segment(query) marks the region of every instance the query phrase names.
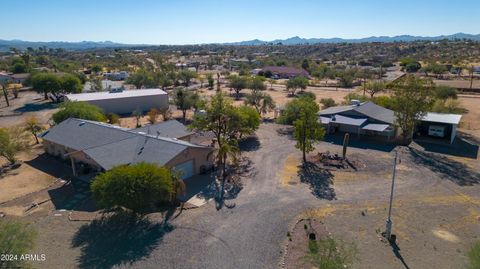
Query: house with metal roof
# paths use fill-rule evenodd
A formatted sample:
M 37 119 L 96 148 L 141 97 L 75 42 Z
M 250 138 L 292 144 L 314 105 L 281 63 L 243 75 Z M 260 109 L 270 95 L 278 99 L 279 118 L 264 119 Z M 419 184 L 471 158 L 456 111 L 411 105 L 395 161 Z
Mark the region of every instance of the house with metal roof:
M 211 147 L 195 144 L 179 139 L 185 135 L 181 130 L 170 131 L 169 136 L 164 136 L 165 130 L 176 124 L 168 123 L 162 126 L 149 126 L 158 130 L 161 134 L 152 134 L 136 129 L 128 129 L 109 124 L 99 122 L 70 118 L 56 125 L 41 135 L 45 152 L 63 159 L 70 159 L 73 173 L 75 175 L 105 171 L 119 165 L 127 165 L 142 162 L 154 163 L 160 166 L 165 166 L 180 172 L 182 180 L 212 168 L 213 161 L 210 157 Z
M 375 104 L 369 101 L 361 103 L 355 100 L 351 105 L 331 107 L 319 112 L 319 120 L 325 128 L 327 133 L 344 132 L 360 135 L 382 137 L 388 140 L 396 136 L 395 117 L 394 111 Z M 456 136 L 456 130 L 462 115 L 452 114 L 427 112 L 419 121 L 415 129 L 414 138 L 425 137 L 435 138 L 437 143 L 443 141 L 452 144 Z
M 136 110 L 143 112 L 149 111 L 150 109 L 155 108 L 160 109 L 168 107 L 168 96 L 166 92 L 160 89 L 140 89 L 136 90 L 117 90 L 97 92 L 70 94 L 65 95 L 65 99 L 68 101 L 73 101 L 86 102 L 99 107 L 106 113 L 129 114 Z
M 395 135 L 394 119 L 395 120 L 393 111 L 377 105 L 372 102 L 356 102 L 352 105 L 331 107 L 319 112 L 319 121 L 325 126 L 327 133 L 344 132 L 360 135 L 377 136 L 383 137 L 387 139 L 393 138 Z

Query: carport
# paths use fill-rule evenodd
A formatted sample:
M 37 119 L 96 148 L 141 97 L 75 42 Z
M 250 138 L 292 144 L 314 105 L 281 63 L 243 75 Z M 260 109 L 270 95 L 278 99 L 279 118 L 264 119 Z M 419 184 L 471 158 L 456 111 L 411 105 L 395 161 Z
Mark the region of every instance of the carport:
M 419 123 L 416 128 L 416 132 L 423 136 L 429 136 L 429 128 L 438 126 L 444 128 L 444 134 L 443 139 L 447 140 L 451 145 L 455 139 L 456 135 L 456 130 L 459 123 L 461 119 L 461 115 L 455 114 L 438 113 L 428 112 L 421 119 Z

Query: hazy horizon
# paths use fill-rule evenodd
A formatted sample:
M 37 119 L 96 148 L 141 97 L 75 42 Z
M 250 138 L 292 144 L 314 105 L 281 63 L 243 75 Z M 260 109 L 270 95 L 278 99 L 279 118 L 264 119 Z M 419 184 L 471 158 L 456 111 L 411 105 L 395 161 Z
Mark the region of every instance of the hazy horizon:
M 21 1 L 3 1 L 2 6 L 5 11 L 0 18 L 0 39 L 39 42 L 62 41 L 70 42 L 93 41 L 97 42 L 108 41 L 127 44 L 166 45 L 201 44 L 235 42 L 257 39 L 267 41 L 290 38 L 296 36 L 304 38 L 334 38 L 355 39 L 376 36 L 396 36 L 401 35 L 424 36 L 436 36 L 463 33 L 478 34 L 477 14 L 480 9 L 480 1 L 463 1 L 462 5 L 449 1 L 416 1 L 388 2 L 371 0 L 361 1 L 346 0 L 341 2 L 299 0 L 294 2 L 269 0 L 259 3 L 249 0 L 239 2 L 205 1 L 196 1 L 190 0 L 170 2 L 138 1 L 125 0 L 119 1 L 106 0 L 101 2 L 90 0 L 74 3 L 56 0 L 48 1 L 19 0 Z

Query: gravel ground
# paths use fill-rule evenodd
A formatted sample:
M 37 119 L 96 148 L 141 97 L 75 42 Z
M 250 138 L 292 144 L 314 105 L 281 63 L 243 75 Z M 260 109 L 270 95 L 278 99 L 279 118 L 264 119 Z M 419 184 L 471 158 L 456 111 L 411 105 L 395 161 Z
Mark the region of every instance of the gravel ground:
M 398 175 L 394 213 L 394 226 L 401 252 L 396 252 L 380 241 L 376 231 L 384 227 L 391 176 L 393 153 L 387 149 L 383 151 L 361 148 L 348 148 L 348 156 L 362 160 L 366 167 L 356 172 L 333 172 L 329 174 L 315 174 L 319 178 L 328 179 L 332 184 L 317 183 L 288 185 L 282 184 L 279 174 L 285 169 L 287 156 L 301 157 L 290 137 L 277 134 L 278 124 L 262 124 L 257 133 L 259 142 L 243 154 L 254 163 L 256 173 L 243 180 L 244 188 L 235 199 L 228 200 L 222 210 L 217 210 L 213 202 L 197 209 L 184 211 L 172 220 L 169 227 L 160 226 L 162 217 L 157 214 L 151 215 L 148 223 L 140 223 L 141 231 L 137 227 L 120 230 L 113 220 L 105 220 L 104 224 L 81 222 L 69 222 L 64 212 L 59 217 L 50 212 L 49 216 L 32 218 L 40 232 L 38 252 L 47 254 L 47 261 L 33 265 L 40 268 L 109 268 L 278 268 L 282 257 L 287 232 L 292 224 L 307 208 L 316 218 L 324 221 L 327 229 L 334 236 L 346 241 L 355 241 L 359 249 L 359 259 L 353 268 L 405 268 L 397 254 L 412 268 L 460 268 L 466 261 L 464 253 L 469 244 L 479 235 L 477 218 L 480 214 L 479 175 L 475 172 L 480 170 L 480 162 L 457 158 L 449 161 L 434 156 L 426 159 L 408 148 L 401 148 L 399 154 L 402 160 L 398 167 Z M 341 146 L 325 142 L 319 144 L 318 150 L 341 153 Z M 120 225 L 127 225 L 128 221 L 119 221 Z

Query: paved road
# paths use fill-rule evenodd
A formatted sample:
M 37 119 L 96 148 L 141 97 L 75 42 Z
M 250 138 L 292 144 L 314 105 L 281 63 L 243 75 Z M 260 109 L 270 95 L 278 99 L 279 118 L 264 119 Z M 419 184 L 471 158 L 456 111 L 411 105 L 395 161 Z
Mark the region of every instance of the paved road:
M 294 217 L 307 207 L 319 205 L 324 201 L 315 198 L 305 185 L 285 188 L 280 185 L 277 173 L 283 168 L 283 161 L 287 155 L 292 153 L 294 146 L 294 142 L 285 137 L 278 136 L 272 125 L 263 125 L 257 133 L 261 145 L 257 150 L 245 153 L 256 166 L 257 173 L 253 178 L 245 179 L 245 186 L 237 198 L 226 203 L 235 203 L 235 207 L 231 209 L 225 208 L 217 211 L 213 203 L 198 209 L 186 211 L 172 222 L 174 230 L 164 236 L 162 243 L 151 253 L 149 258 L 132 264 L 136 268 L 277 268 L 281 257 L 282 241 L 286 239 L 287 227 Z

